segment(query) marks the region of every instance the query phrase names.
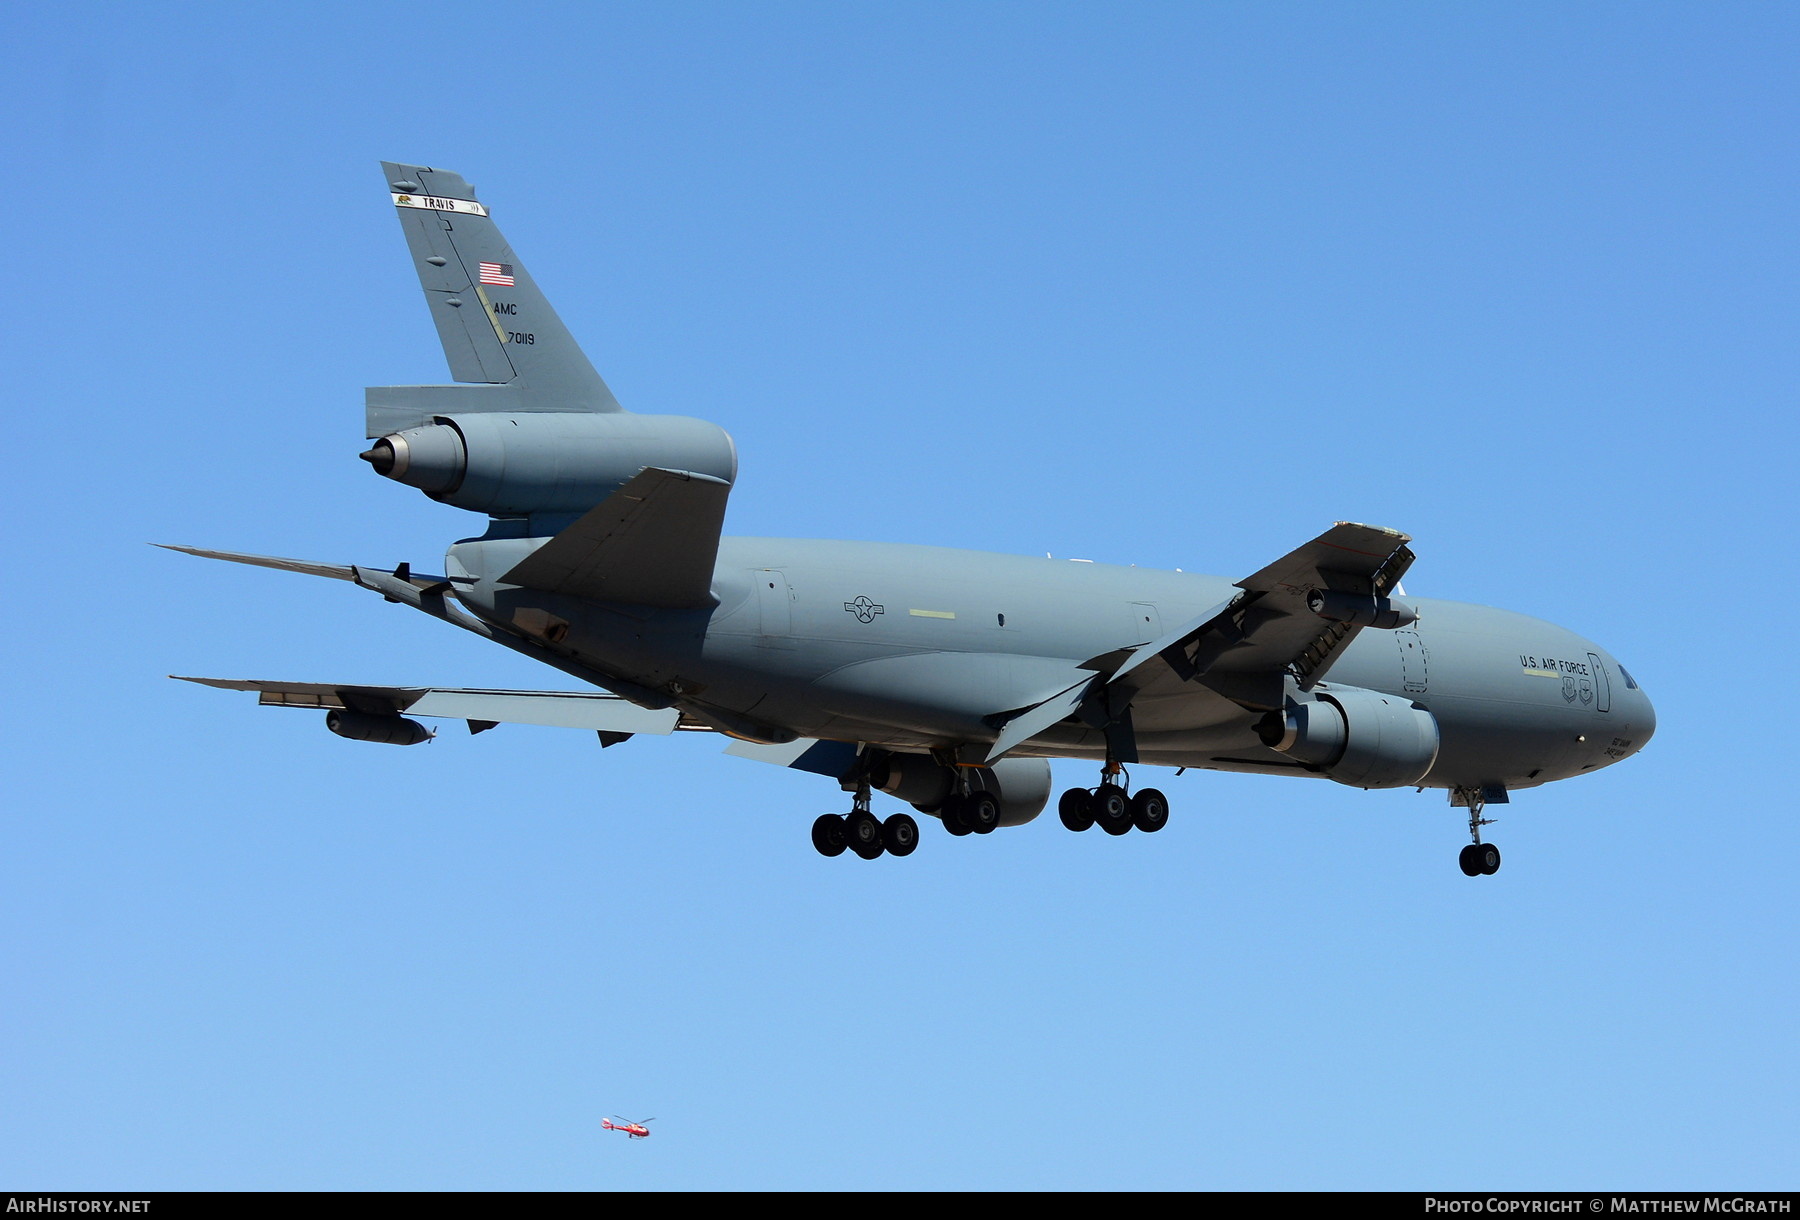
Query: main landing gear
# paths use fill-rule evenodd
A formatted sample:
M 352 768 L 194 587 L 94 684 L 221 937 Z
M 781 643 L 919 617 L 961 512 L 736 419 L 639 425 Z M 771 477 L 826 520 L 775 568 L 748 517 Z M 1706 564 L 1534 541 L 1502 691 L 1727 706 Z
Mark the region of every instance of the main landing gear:
M 1100 785 L 1094 789 L 1072 788 L 1063 793 L 1058 804 L 1059 817 L 1068 830 L 1079 832 L 1097 824 L 1109 835 L 1122 836 L 1134 828 L 1147 833 L 1158 831 L 1167 823 L 1169 812 L 1167 798 L 1158 790 L 1151 788 L 1142 789 L 1134 796 L 1128 794 L 1129 778 L 1120 764 L 1109 760 L 1103 769 Z
M 1479 787 L 1458 789 L 1452 797 L 1460 802 L 1465 802 L 1469 811 L 1469 829 L 1473 842 L 1462 849 L 1459 855 L 1459 866 L 1466 876 L 1491 875 L 1498 871 L 1501 861 L 1500 851 L 1492 844 L 1482 844 L 1480 830 L 1482 826 L 1491 824 L 1494 820 L 1481 817 L 1485 806 L 1484 791 Z
M 960 837 L 971 834 L 988 834 L 998 827 L 1001 814 L 999 799 L 991 792 L 984 790 L 975 790 L 964 793 L 953 793 L 946 797 L 938 812 L 945 829 L 954 836 Z
M 886 853 L 901 857 L 911 854 L 918 844 L 919 830 L 916 821 L 909 814 L 897 813 L 883 821 L 872 814 L 870 789 L 866 781 L 857 790 L 851 813 L 844 815 L 822 814 L 812 826 L 812 844 L 823 856 L 832 857 L 842 854 L 847 848 L 863 859 L 872 860 Z

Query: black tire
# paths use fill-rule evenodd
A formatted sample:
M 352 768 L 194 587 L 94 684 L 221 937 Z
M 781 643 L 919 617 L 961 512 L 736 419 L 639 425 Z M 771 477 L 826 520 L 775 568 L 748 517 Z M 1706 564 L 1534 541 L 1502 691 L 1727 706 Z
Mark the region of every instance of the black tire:
M 1058 804 L 1059 816 L 1066 829 L 1075 832 L 1081 832 L 1090 828 L 1094 823 L 1094 816 L 1091 809 L 1092 794 L 1082 788 L 1071 788 L 1062 794 Z
M 953 836 L 960 837 L 971 834 L 971 828 L 965 817 L 963 796 L 957 794 L 953 794 L 945 798 L 939 810 L 939 816 L 946 830 Z
M 985 790 L 977 790 L 965 798 L 966 820 L 976 834 L 989 834 L 999 825 L 1001 813 L 999 799 L 992 793 Z
M 1464 847 L 1459 854 L 1458 862 L 1462 872 L 1466 875 L 1473 877 L 1481 874 L 1481 866 L 1477 854 L 1480 850 L 1480 845 L 1471 844 Z
M 1105 782 L 1095 791 L 1090 805 L 1097 824 L 1107 833 L 1115 836 L 1124 835 L 1132 829 L 1131 803 L 1122 787 Z
M 1497 847 L 1491 844 L 1482 844 L 1477 858 L 1482 875 L 1492 875 L 1498 872 L 1501 862 L 1501 857 Z
M 1161 829 L 1167 824 L 1169 813 L 1167 798 L 1158 789 L 1141 789 L 1131 800 L 1131 816 L 1133 825 L 1141 832 L 1153 833 Z
M 918 847 L 919 829 L 915 819 L 903 813 L 890 815 L 882 824 L 882 841 L 887 853 L 897 857 L 903 857 L 911 854 Z
M 867 811 L 857 810 L 846 817 L 846 829 L 849 848 L 863 859 L 875 859 L 884 851 L 880 821 Z
M 845 850 L 848 840 L 845 818 L 839 815 L 825 814 L 816 819 L 812 828 L 812 841 L 815 848 L 822 856 L 833 857 L 841 854 Z

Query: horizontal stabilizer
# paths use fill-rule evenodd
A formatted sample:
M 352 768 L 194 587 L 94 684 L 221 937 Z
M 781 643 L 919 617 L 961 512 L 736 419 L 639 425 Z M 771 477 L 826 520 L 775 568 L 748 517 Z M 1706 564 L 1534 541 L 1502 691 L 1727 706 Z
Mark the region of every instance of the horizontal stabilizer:
M 541 412 L 554 409 L 540 399 L 530 397 L 516 384 L 428 385 L 367 387 L 365 391 L 365 436 L 371 439 L 426 426 L 439 416 L 456 415 Z
M 646 709 L 604 693 L 407 687 L 221 679 L 170 675 L 181 680 L 224 689 L 257 692 L 261 705 L 321 709 L 345 709 L 374 714 L 399 714 L 582 729 L 607 733 L 665 735 L 676 730 L 680 714 L 674 709 Z
M 704 475 L 650 468 L 643 471 L 593 509 L 552 538 L 501 578 L 506 584 L 589 599 L 665 608 L 696 608 L 712 604 L 711 586 L 730 483 Z

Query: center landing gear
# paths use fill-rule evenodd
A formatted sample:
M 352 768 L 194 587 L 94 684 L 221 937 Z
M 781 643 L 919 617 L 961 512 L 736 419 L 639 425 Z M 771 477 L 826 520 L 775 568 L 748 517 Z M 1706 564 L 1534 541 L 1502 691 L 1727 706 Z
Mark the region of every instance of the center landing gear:
M 894 814 L 884 821 L 875 817 L 870 808 L 870 790 L 866 780 L 857 790 L 852 811 L 846 815 L 825 814 L 816 819 L 812 828 L 812 843 L 822 856 L 832 857 L 842 854 L 847 848 L 863 859 L 873 860 L 885 853 L 900 857 L 911 854 L 918 844 L 919 832 L 916 821 L 906 813 Z
M 1134 828 L 1147 833 L 1155 832 L 1167 824 L 1169 809 L 1166 797 L 1158 790 L 1151 788 L 1141 790 L 1134 796 L 1128 795 L 1129 778 L 1120 764 L 1109 759 L 1102 771 L 1102 783 L 1093 790 L 1073 788 L 1063 792 L 1058 804 L 1059 817 L 1068 830 L 1079 832 L 1097 824 L 1110 835 L 1122 836 Z
M 1498 871 L 1501 861 L 1500 851 L 1492 844 L 1482 844 L 1480 830 L 1482 826 L 1491 824 L 1494 820 L 1481 817 L 1485 806 L 1484 791 L 1479 788 L 1466 788 L 1455 791 L 1454 798 L 1466 803 L 1469 813 L 1469 829 L 1473 842 L 1462 849 L 1459 855 L 1459 866 L 1466 876 L 1492 875 Z
M 947 831 L 956 837 L 971 834 L 988 834 L 998 827 L 1001 812 L 998 798 L 991 791 L 975 790 L 965 793 L 953 793 L 944 799 L 939 815 Z

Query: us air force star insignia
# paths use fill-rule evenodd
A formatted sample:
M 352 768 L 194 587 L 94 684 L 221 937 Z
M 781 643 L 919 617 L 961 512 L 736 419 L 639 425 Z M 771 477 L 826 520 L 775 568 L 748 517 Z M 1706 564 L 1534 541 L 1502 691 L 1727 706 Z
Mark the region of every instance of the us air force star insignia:
M 844 610 L 854 614 L 860 622 L 867 623 L 872 622 L 875 616 L 884 614 L 886 609 L 883 605 L 874 603 L 865 595 L 859 595 L 854 601 L 844 603 Z

